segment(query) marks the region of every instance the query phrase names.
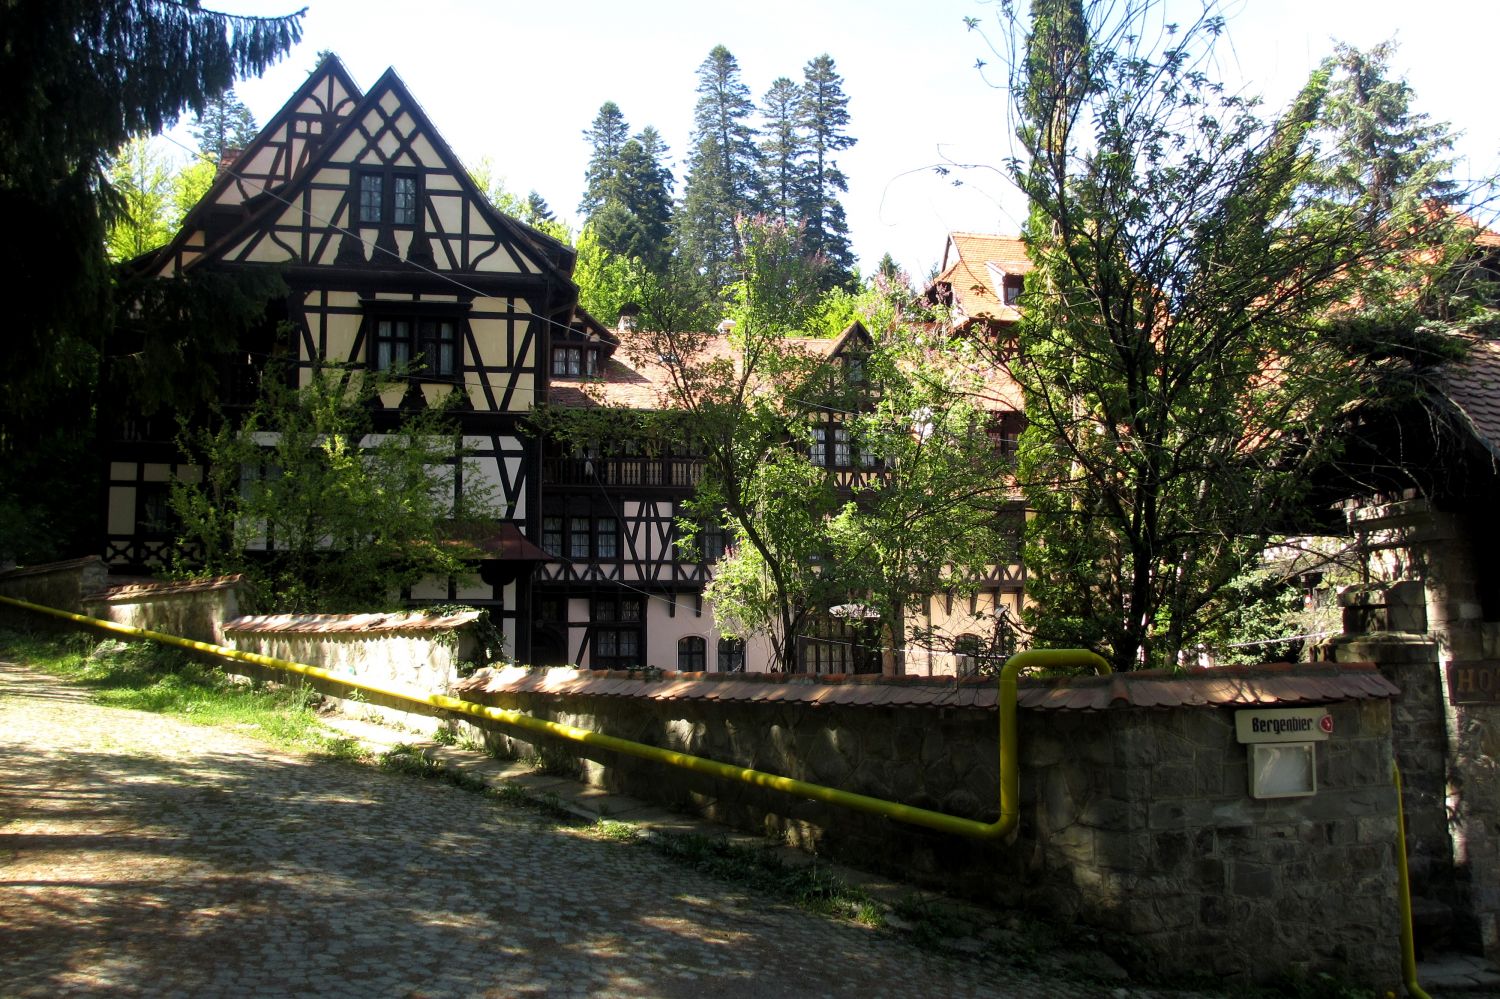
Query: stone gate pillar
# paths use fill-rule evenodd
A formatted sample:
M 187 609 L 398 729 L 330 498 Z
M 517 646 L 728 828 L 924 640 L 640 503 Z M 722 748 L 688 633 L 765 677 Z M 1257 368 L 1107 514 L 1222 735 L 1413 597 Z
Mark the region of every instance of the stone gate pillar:
M 1486 626 L 1479 594 L 1474 539 L 1462 516 L 1438 510 L 1423 498 L 1352 508 L 1348 518 L 1367 560 L 1372 582 L 1343 590 L 1344 634 L 1321 644 L 1316 657 L 1336 661 L 1373 661 L 1404 693 L 1393 706 L 1393 739 L 1405 786 L 1413 887 L 1437 922 L 1449 910 L 1457 942 L 1479 946 L 1488 958 L 1500 957 L 1500 702 L 1464 703 L 1471 694 L 1454 690 L 1454 677 L 1493 669 L 1500 680 L 1495 625 Z

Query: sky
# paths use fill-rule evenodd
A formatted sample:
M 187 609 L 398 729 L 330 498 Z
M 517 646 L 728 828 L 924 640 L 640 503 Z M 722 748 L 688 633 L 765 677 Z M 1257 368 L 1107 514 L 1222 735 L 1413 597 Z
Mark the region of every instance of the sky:
M 362 89 L 392 66 L 466 165 L 488 156 L 511 192 L 537 191 L 574 230 L 589 148 L 582 135 L 605 100 L 618 103 L 633 131 L 652 124 L 666 139 L 681 196 L 699 65 L 716 44 L 731 50 L 757 103 L 778 75 L 800 82 L 806 62 L 827 52 L 843 78 L 856 145 L 837 158 L 850 183 L 844 201 L 856 255 L 867 274 L 887 251 L 920 283 L 939 262 L 948 231 L 1017 232 L 1025 204 L 998 171 L 1009 151 L 1004 67 L 966 17 L 998 36 L 997 8 L 981 0 L 646 0 L 571 0 L 565 3 L 506 0 L 308 0 L 303 39 L 281 63 L 236 89 L 261 124 L 268 120 L 306 77 L 321 49 L 336 51 Z M 1500 174 L 1500 117 L 1492 98 L 1491 66 L 1500 32 L 1500 4 L 1488 0 L 1232 0 L 1225 9 L 1231 20 L 1217 59 L 1222 80 L 1239 91 L 1263 95 L 1271 108 L 1284 105 L 1337 40 L 1363 48 L 1394 37 L 1399 45 L 1392 68 L 1412 84 L 1416 109 L 1461 130 L 1459 178 Z M 277 14 L 296 9 L 296 1 L 222 0 L 204 5 L 245 14 Z M 192 143 L 182 126 L 173 135 Z

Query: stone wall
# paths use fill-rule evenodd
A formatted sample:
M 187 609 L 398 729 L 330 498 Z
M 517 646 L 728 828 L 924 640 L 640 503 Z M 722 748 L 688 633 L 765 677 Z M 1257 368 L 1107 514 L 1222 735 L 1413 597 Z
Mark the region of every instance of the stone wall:
M 982 843 L 547 739 L 530 745 L 498 729 L 484 732 L 492 747 L 505 755 L 539 754 L 546 763 L 622 793 L 694 811 L 744 829 L 783 835 L 813 850 L 940 888 L 1101 927 L 1127 962 L 1171 975 L 1211 973 L 1242 980 L 1267 980 L 1294 969 L 1325 970 L 1381 986 L 1397 981 L 1398 928 L 1394 878 L 1395 799 L 1391 783 L 1389 685 L 1368 669 L 1366 693 L 1330 706 L 1337 735 L 1317 748 L 1317 795 L 1259 801 L 1249 797 L 1247 750 L 1235 740 L 1234 708 L 1277 701 L 1263 686 L 1225 679 L 1241 675 L 1220 670 L 1178 679 L 1113 677 L 1102 710 L 1022 710 L 1020 723 L 1022 815 L 1019 832 L 1009 844 Z M 965 685 L 861 684 L 847 703 L 831 703 L 830 685 L 789 681 L 759 697 L 742 685 L 777 687 L 775 680 L 708 678 L 692 682 L 590 677 L 539 685 L 510 674 L 481 675 L 461 686 L 465 696 L 623 738 L 990 822 L 998 815 L 997 715 L 991 706 L 931 694 Z M 1023 689 L 1021 705 L 1042 703 L 1054 693 L 1034 685 Z M 1353 673 L 1323 670 L 1330 683 Z M 609 693 L 567 692 L 568 685 Z
M 0 572 L 0 595 L 76 613 L 84 613 L 84 599 L 86 595 L 102 590 L 107 584 L 107 570 L 102 560 L 96 556 L 82 558 Z M 33 626 L 41 622 L 41 618 L 33 613 L 0 606 L 0 615 L 23 626 Z
M 1483 953 L 1492 959 L 1500 958 L 1500 704 L 1448 705 L 1452 763 L 1448 802 L 1452 820 L 1451 832 L 1456 883 L 1461 887 L 1466 913 Z
M 484 612 L 476 610 L 442 614 L 409 613 L 350 615 L 276 615 L 240 618 L 226 622 L 222 629 L 231 648 L 320 667 L 343 676 L 430 693 L 449 693 L 477 656 L 479 644 L 473 630 Z M 447 724 L 433 712 L 415 712 L 400 702 L 315 684 L 341 712 L 430 735 Z M 233 672 L 239 664 L 225 664 Z
M 119 585 L 86 596 L 83 602 L 85 614 L 117 623 L 220 645 L 225 643 L 223 622 L 240 616 L 247 610 L 248 590 L 242 576 L 235 575 L 210 579 L 186 581 L 138 582 Z
M 1492 959 L 1500 958 L 1500 728 L 1500 704 L 1455 704 L 1447 683 L 1449 663 L 1500 660 L 1500 622 L 1485 621 L 1478 585 L 1482 532 L 1492 530 L 1488 518 L 1477 520 L 1442 511 L 1423 498 L 1351 506 L 1348 516 L 1377 583 L 1346 589 L 1339 597 L 1345 607 L 1344 634 L 1325 642 L 1317 654 L 1328 661 L 1372 660 L 1402 691 L 1393 704 L 1395 752 L 1405 783 L 1410 862 L 1418 936 L 1476 949 Z

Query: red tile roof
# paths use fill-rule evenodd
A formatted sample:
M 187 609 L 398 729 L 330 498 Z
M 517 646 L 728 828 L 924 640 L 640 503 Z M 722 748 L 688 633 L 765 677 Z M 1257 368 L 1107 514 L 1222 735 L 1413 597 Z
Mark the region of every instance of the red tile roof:
M 1031 272 L 1032 266 L 1021 238 L 989 234 L 956 232 L 950 233 L 941 272 L 932 282 L 951 285 L 954 308 L 965 318 L 1013 322 L 1021 317 L 1016 307 L 1004 304 L 1003 289 L 998 287 L 990 263 L 1007 274 L 1022 275 Z
M 457 685 L 458 695 L 481 701 L 505 694 L 622 697 L 656 701 L 711 700 L 722 702 L 770 701 L 869 707 L 922 706 L 994 710 L 999 696 L 995 679 L 853 676 L 815 676 L 762 673 L 734 674 L 578 670 L 570 668 L 538 669 L 514 667 L 483 670 Z M 1249 667 L 1224 667 L 1180 673 L 1145 671 L 1101 677 L 1089 676 L 1044 679 L 1022 678 L 1018 685 L 1018 705 L 1031 710 L 1098 711 L 1125 708 L 1196 706 L 1221 707 L 1319 703 L 1333 701 L 1388 698 L 1400 692 L 1369 663 L 1359 664 L 1277 664 Z
M 1478 439 L 1491 453 L 1500 455 L 1500 343 L 1480 340 L 1471 344 L 1463 362 L 1446 365 L 1439 374 L 1439 387 Z
M 672 407 L 671 374 L 668 363 L 653 351 L 663 335 L 642 331 L 623 331 L 617 334 L 621 341 L 619 348 L 602 364 L 599 376 L 582 378 L 551 378 L 547 399 L 551 405 L 569 408 L 617 407 L 655 412 Z M 1020 388 L 1006 372 L 976 357 L 970 374 L 977 376 L 984 388 L 977 404 L 989 410 L 1024 410 L 1024 399 Z M 734 362 L 737 355 L 729 337 L 721 334 L 689 333 L 680 335 L 679 350 L 692 353 L 695 368 L 699 363 Z M 839 338 L 787 337 L 785 343 L 812 356 L 831 356 L 843 349 L 864 330 L 850 327 Z M 949 363 L 960 363 L 950 356 Z
M 616 334 L 621 342 L 611 358 L 605 361 L 597 377 L 571 378 L 553 377 L 549 385 L 548 400 L 552 405 L 574 408 L 593 408 L 611 406 L 650 411 L 671 408 L 671 371 L 668 363 L 656 350 L 666 335 L 644 331 L 621 331 Z M 691 353 L 694 364 L 735 361 L 735 352 L 730 336 L 714 333 L 685 333 L 673 335 L 679 353 Z M 786 344 L 815 356 L 830 354 L 844 338 L 786 337 Z

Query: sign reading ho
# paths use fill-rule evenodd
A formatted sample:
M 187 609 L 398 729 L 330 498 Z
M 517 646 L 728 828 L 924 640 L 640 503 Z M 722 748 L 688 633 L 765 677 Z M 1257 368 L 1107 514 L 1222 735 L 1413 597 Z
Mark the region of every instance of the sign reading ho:
M 1500 661 L 1490 660 L 1448 662 L 1446 669 L 1450 704 L 1469 704 L 1500 703 Z
M 1241 710 L 1235 712 L 1237 741 L 1242 744 L 1261 743 L 1301 743 L 1327 740 L 1333 731 L 1333 720 L 1327 708 L 1313 708 Z

